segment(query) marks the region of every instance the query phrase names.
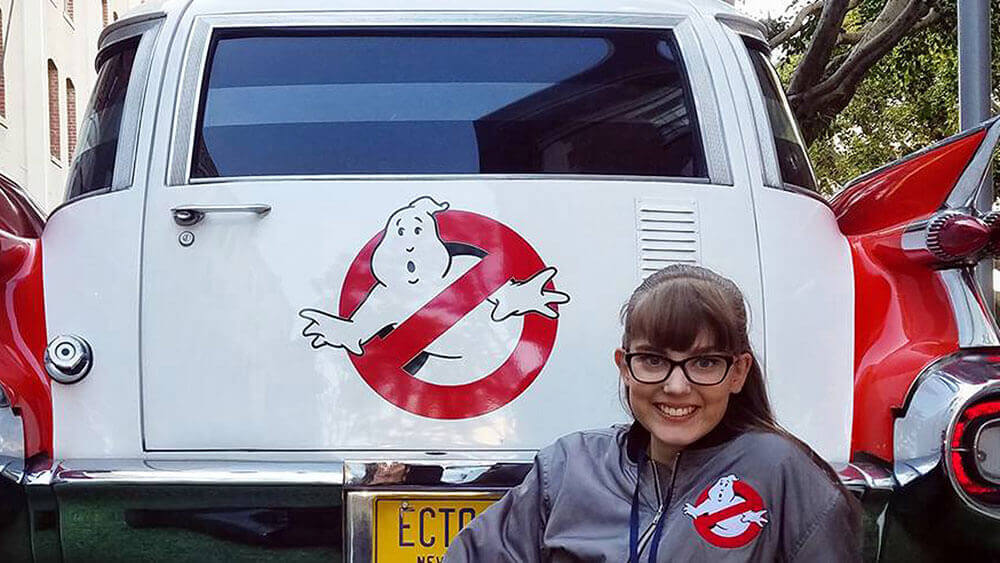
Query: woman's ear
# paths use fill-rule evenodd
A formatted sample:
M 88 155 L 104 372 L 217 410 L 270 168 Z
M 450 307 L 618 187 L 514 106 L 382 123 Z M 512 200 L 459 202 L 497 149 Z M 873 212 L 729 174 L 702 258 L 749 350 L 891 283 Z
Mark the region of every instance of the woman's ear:
M 735 394 L 741 391 L 745 383 L 753 361 L 751 353 L 744 353 L 737 356 L 731 368 L 730 377 L 730 393 Z
M 614 352 L 614 361 L 619 370 L 620 376 L 627 387 L 629 381 L 629 373 L 625 357 L 626 351 L 622 348 L 617 348 Z

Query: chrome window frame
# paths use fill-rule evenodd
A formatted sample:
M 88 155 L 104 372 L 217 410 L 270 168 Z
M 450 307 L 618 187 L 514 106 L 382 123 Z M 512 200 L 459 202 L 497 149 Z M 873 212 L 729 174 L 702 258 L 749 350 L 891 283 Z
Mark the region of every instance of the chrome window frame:
M 817 182 L 817 190 L 813 191 L 805 187 L 785 182 L 782 178 L 774 135 L 763 93 L 763 87 L 758 78 L 749 54 L 750 48 L 744 42 L 744 37 L 767 46 L 761 38 L 753 34 L 737 33 L 734 49 L 743 73 L 754 115 L 754 122 L 760 148 L 763 165 L 763 182 L 766 187 L 808 196 L 827 204 L 827 200 L 819 193 L 819 184 L 808 153 L 807 147 L 802 138 L 797 121 L 793 122 L 797 134 L 803 142 L 802 146 L 812 175 Z
M 166 181 L 168 187 L 219 182 L 272 181 L 276 179 L 357 179 L 359 174 L 224 177 L 209 179 L 191 179 L 192 154 L 202 91 L 201 87 L 212 36 L 220 30 L 283 27 L 305 28 L 439 26 L 489 27 L 554 27 L 669 29 L 674 33 L 691 88 L 706 166 L 707 178 L 638 176 L 646 179 L 691 181 L 733 186 L 733 176 L 720 113 L 706 55 L 689 16 L 681 15 L 641 15 L 557 12 L 322 12 L 316 13 L 278 12 L 226 15 L 204 15 L 195 17 L 188 35 L 174 102 Z M 403 174 L 365 176 L 369 178 L 419 179 L 436 178 L 481 178 L 479 174 Z M 549 179 L 584 178 L 592 180 L 606 178 L 602 175 L 515 174 L 489 176 Z
M 95 71 L 100 72 L 100 65 L 109 52 L 117 48 L 124 42 L 140 37 L 125 97 L 112 176 L 111 185 L 84 193 L 72 198 L 68 197 L 69 175 L 67 178 L 64 201 L 53 213 L 63 206 L 90 197 L 127 189 L 133 186 L 135 179 L 136 160 L 138 155 L 138 134 L 142 119 L 143 107 L 147 85 L 151 70 L 154 48 L 165 18 L 161 12 L 136 20 L 130 20 L 114 28 L 109 28 L 102 33 L 95 62 Z M 76 164 L 76 157 L 69 169 L 71 174 Z

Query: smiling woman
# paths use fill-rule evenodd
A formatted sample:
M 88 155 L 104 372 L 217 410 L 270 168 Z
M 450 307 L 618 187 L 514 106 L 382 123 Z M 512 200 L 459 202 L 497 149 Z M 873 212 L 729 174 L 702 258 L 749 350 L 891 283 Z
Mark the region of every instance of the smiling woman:
M 680 560 L 765 561 L 859 561 L 859 510 L 830 467 L 806 445 L 776 424 L 767 396 L 763 372 L 749 344 L 744 296 L 733 282 L 699 266 L 673 265 L 651 275 L 635 291 L 621 311 L 624 330 L 622 346 L 613 352 L 633 424 L 571 434 L 539 452 L 525 480 L 458 534 L 446 555 L 446 561 L 552 561 L 575 560 L 640 561 Z

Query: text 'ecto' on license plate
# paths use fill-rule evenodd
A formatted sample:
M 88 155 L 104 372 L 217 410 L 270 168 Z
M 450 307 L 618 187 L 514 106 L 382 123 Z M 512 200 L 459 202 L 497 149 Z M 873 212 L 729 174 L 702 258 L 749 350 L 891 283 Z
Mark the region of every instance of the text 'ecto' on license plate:
M 455 535 L 476 516 L 500 497 L 472 498 L 433 496 L 422 496 L 418 494 L 411 496 L 395 496 L 374 499 L 373 560 L 378 563 L 436 563 L 440 561 Z

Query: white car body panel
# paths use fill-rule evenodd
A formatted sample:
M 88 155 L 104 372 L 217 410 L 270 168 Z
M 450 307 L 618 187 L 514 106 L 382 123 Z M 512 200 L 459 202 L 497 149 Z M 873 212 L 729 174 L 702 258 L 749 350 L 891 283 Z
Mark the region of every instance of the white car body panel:
M 708 72 L 690 76 L 713 90 L 710 97 L 696 99 L 699 118 L 713 105 L 722 125 L 722 144 L 705 147 L 710 157 L 724 156 L 733 186 L 651 179 L 453 177 L 280 179 L 264 178 L 168 187 L 175 120 L 191 115 L 190 91 L 177 87 L 191 25 L 196 17 L 272 10 L 273 1 L 199 1 L 183 11 L 168 1 L 144 105 L 141 129 L 134 187 L 72 203 L 52 216 L 44 237 L 46 313 L 50 337 L 66 333 L 83 334 L 95 348 L 94 370 L 77 386 L 53 385 L 56 455 L 64 458 L 225 459 L 327 459 L 354 450 L 477 450 L 484 453 L 536 449 L 570 431 L 624 420 L 611 353 L 620 340 L 619 307 L 642 277 L 637 236 L 641 203 L 693 207 L 699 218 L 698 257 L 703 264 L 735 279 L 749 299 L 753 345 L 768 368 L 769 388 L 780 420 L 830 460 L 848 459 L 853 351 L 853 293 L 848 250 L 826 206 L 806 196 L 763 187 L 752 112 L 731 47 L 719 42 L 715 13 L 734 14 L 724 3 L 638 2 L 614 11 L 596 3 L 484 2 L 471 12 L 466 2 L 379 3 L 379 17 L 391 21 L 390 10 L 459 12 L 472 24 L 485 12 L 520 12 L 524 21 L 558 26 L 569 12 L 600 14 L 613 27 L 618 15 L 668 14 L 689 28 L 689 38 L 678 37 L 686 61 L 702 56 Z M 300 333 L 305 323 L 296 313 L 305 306 L 332 310 L 350 262 L 393 212 L 423 194 L 499 221 L 519 232 L 547 264 L 559 268 L 553 283 L 572 298 L 561 307 L 555 348 L 537 379 L 513 402 L 482 416 L 460 420 L 435 420 L 412 414 L 383 401 L 359 376 L 342 348 L 314 351 Z M 192 228 L 196 242 L 183 248 L 169 209 L 182 204 L 259 204 L 274 206 L 268 217 L 212 215 Z M 329 3 L 298 0 L 281 5 L 288 12 L 327 11 Z M 801 400 L 805 390 L 826 398 L 820 406 Z M 347 2 L 339 10 L 373 10 L 373 5 Z M 108 248 L 98 258 L 83 249 Z M 233 286 L 252 293 L 253 306 Z M 808 278 L 808 292 L 793 293 Z M 817 295 L 830 295 L 829 301 L 806 300 Z M 585 246 L 573 235 L 587 233 Z
M 790 431 L 808 442 L 815 450 L 831 460 L 848 461 L 853 415 L 853 390 L 854 348 L 853 333 L 840 327 L 854 325 L 853 272 L 850 249 L 838 229 L 831 210 L 821 202 L 794 193 L 766 188 L 758 195 L 757 218 L 764 285 L 766 339 L 770 352 L 765 366 L 769 394 L 778 420 Z M 844 374 L 839 379 L 831 374 Z
M 43 237 L 43 276 L 47 330 L 50 338 L 62 334 L 77 334 L 86 337 L 94 351 L 94 365 L 90 374 L 75 385 L 52 384 L 54 434 L 53 445 L 55 455 L 67 458 L 134 458 L 141 453 L 141 432 L 139 412 L 139 282 L 140 239 L 132 235 L 141 232 L 142 190 L 130 189 L 81 200 L 56 211 L 47 222 Z

